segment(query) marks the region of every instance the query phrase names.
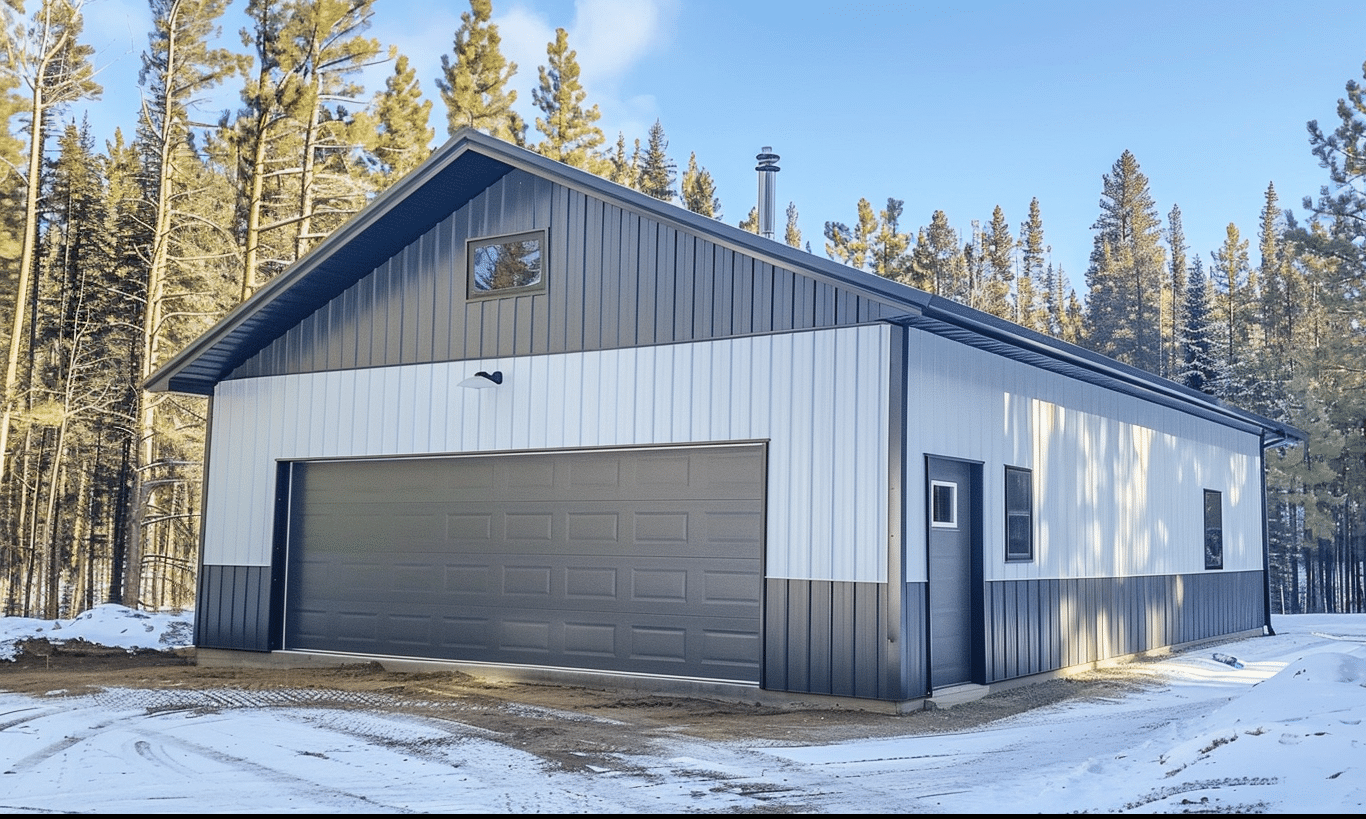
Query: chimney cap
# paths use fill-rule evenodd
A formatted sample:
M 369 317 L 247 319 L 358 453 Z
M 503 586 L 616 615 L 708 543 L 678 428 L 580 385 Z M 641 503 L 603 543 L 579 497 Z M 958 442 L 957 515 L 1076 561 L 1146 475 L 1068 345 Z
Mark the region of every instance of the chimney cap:
M 756 160 L 759 164 L 755 168 L 756 171 L 767 172 L 776 172 L 781 170 L 776 164 L 780 157 L 777 153 L 772 153 L 772 146 L 764 146 L 759 154 L 756 155 Z

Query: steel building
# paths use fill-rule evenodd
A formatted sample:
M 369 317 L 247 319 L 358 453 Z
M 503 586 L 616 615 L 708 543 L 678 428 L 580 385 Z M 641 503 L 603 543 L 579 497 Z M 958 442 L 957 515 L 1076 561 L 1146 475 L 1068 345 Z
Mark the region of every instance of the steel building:
M 157 372 L 148 387 L 211 397 L 196 643 L 200 648 L 304 656 L 437 659 L 524 669 L 603 672 L 666 684 L 698 681 L 906 702 L 960 686 L 989 684 L 1220 635 L 1259 631 L 1267 623 L 1263 451 L 1302 434 L 1154 376 L 948 301 L 727 226 L 467 129 Z

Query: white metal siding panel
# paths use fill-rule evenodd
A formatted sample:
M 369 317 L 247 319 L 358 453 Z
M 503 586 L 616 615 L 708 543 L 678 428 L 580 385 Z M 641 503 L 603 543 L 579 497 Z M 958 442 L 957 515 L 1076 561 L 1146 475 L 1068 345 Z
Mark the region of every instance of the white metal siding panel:
M 287 459 L 544 449 L 769 439 L 766 576 L 778 578 L 872 582 L 886 581 L 889 326 L 869 326 L 640 348 L 363 369 L 225 381 L 216 388 L 204 558 L 207 565 L 269 565 L 276 459 Z M 468 390 L 455 385 L 478 370 L 503 370 L 506 382 L 498 389 Z
M 924 454 L 983 462 L 983 536 L 986 580 L 1131 576 L 1203 572 L 1203 488 L 1220 490 L 1224 500 L 1224 571 L 1261 570 L 1261 515 L 1258 438 L 1221 425 L 1006 359 L 928 333 L 911 331 L 908 357 L 907 510 L 912 547 L 907 562 L 907 580 L 924 581 Z M 1006 464 L 1034 470 L 1035 510 L 1035 560 L 1027 563 L 1004 563 L 1003 471 Z

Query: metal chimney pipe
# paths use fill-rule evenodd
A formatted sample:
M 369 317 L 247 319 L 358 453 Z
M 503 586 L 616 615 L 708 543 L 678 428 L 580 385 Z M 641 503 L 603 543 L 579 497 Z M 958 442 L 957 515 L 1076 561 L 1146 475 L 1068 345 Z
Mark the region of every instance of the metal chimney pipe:
M 771 239 L 775 238 L 776 183 L 776 173 L 781 170 L 776 163 L 781 158 L 773 152 L 771 146 L 764 146 L 756 156 L 758 177 L 758 223 L 760 235 Z

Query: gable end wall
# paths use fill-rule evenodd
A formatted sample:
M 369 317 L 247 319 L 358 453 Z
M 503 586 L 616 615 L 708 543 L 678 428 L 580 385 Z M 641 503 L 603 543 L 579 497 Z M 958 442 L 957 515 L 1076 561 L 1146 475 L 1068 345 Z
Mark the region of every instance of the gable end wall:
M 231 379 L 409 364 L 625 348 L 795 330 L 845 326 L 878 320 L 896 312 L 883 304 L 794 271 L 770 264 L 594 197 L 521 171 L 513 171 L 233 371 Z M 548 230 L 547 292 L 500 298 L 466 299 L 466 240 L 540 229 Z

